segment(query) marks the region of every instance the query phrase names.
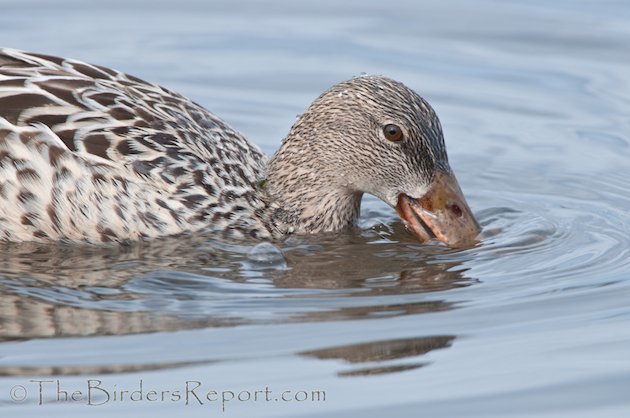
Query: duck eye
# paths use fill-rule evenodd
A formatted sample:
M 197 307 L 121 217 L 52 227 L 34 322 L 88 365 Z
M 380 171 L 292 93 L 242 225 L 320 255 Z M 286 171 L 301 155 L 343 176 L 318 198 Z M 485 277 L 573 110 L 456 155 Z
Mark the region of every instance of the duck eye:
M 385 136 L 385 138 L 389 140 L 390 141 L 397 142 L 403 139 L 403 134 L 402 130 L 398 125 L 392 124 L 388 124 L 383 127 L 383 132 Z

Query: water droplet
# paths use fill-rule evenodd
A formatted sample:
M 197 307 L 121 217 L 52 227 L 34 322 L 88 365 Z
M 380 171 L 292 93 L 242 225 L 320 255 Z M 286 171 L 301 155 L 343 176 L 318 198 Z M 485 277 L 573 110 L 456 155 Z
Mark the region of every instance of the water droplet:
M 285 259 L 280 249 L 268 242 L 263 242 L 255 246 L 249 251 L 248 256 L 249 260 L 258 268 L 265 268 L 283 270 L 287 268 Z

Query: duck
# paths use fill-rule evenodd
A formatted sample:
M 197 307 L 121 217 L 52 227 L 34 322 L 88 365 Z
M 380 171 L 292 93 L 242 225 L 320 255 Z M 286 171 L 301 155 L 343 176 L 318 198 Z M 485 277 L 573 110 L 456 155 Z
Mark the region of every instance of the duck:
M 270 157 L 210 111 L 177 93 L 116 70 L 75 60 L 6 48 L 0 49 L 0 242 L 54 242 L 125 243 L 181 234 L 207 233 L 236 239 L 281 240 L 291 234 L 338 233 L 357 224 L 362 197 L 366 192 L 382 200 L 396 211 L 407 228 L 421 242 L 457 247 L 473 243 L 481 230 L 449 165 L 441 124 L 433 108 L 420 95 L 400 82 L 383 76 L 363 75 L 336 84 L 315 99 L 293 125 L 276 153 Z

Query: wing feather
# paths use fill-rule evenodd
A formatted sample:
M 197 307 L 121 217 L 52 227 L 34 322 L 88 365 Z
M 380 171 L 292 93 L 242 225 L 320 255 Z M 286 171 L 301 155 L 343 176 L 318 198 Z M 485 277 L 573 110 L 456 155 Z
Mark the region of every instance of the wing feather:
M 0 177 L 8 176 L 0 186 L 0 205 L 10 206 L 12 199 L 19 199 L 20 193 L 27 191 L 18 177 L 26 178 L 34 173 L 39 176 L 39 186 L 56 206 L 71 205 L 82 207 L 78 194 L 98 196 L 98 205 L 110 205 L 120 212 L 120 195 L 126 194 L 128 199 L 135 198 L 126 191 L 115 189 L 123 186 L 135 190 L 148 201 L 142 205 L 132 199 L 129 204 L 143 221 L 156 227 L 149 235 L 161 235 L 194 228 L 215 219 L 217 228 L 257 223 L 246 214 L 232 215 L 229 205 L 256 207 L 261 204 L 254 196 L 253 187 L 264 175 L 265 156 L 260 150 L 206 109 L 174 92 L 117 71 L 77 61 L 7 49 L 0 49 L 0 171 Z M 94 227 L 100 237 L 115 235 L 117 239 L 139 236 L 126 221 L 115 225 L 102 222 Z M 48 217 L 45 198 L 35 205 L 36 199 L 23 194 L 21 207 L 29 214 L 27 226 Z M 67 218 L 64 223 L 40 221 L 38 232 L 48 238 L 64 237 L 64 225 L 76 221 Z M 68 181 L 64 183 L 65 195 L 61 197 L 55 186 L 64 173 L 56 162 L 60 160 L 67 162 L 63 169 L 72 171 L 68 177 L 88 188 L 79 190 Z M 33 153 L 31 164 L 26 171 L 13 168 L 20 157 L 12 154 L 3 159 L 3 153 Z M 3 220 L 0 212 L 0 233 L 18 233 L 17 220 Z M 83 173 L 92 177 L 91 182 L 78 181 Z M 87 224 L 78 230 L 88 239 Z M 89 210 L 100 211 L 102 218 L 109 216 L 97 207 Z M 90 216 L 84 215 L 84 222 L 89 222 Z

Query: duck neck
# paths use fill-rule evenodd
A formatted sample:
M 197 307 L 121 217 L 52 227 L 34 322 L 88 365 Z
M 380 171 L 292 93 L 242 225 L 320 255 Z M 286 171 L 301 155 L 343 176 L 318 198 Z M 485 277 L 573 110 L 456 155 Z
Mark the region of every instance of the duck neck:
M 273 232 L 288 233 L 306 233 L 333 232 L 355 225 L 359 216 L 362 193 L 350 189 L 339 177 L 329 173 L 326 166 L 318 163 L 316 158 L 301 157 L 306 153 L 290 156 L 281 149 L 270 161 L 266 179 L 264 183 L 264 192 L 269 202 L 270 212 L 268 222 Z

